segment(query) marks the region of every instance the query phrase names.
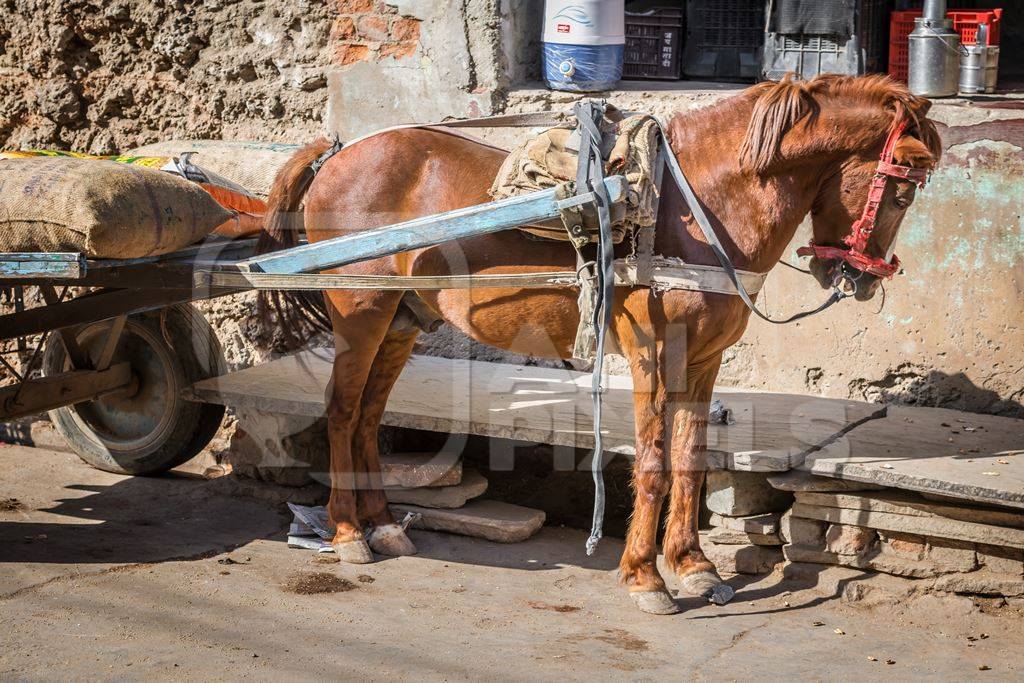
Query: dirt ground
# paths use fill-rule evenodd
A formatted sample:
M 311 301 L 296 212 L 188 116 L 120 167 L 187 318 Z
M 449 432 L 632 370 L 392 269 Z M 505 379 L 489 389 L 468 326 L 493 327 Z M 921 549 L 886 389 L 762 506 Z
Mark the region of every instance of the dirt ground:
M 613 574 L 622 542 L 606 538 L 595 557 L 584 556 L 582 530 L 548 527 L 526 544 L 504 545 L 428 532 L 411 532 L 421 554 L 358 567 L 324 562 L 309 551 L 287 549 L 282 506 L 218 494 L 223 488 L 196 475 L 194 465 L 160 478 L 127 478 L 95 471 L 68 454 L 11 446 L 0 447 L 0 679 L 317 679 L 464 680 L 644 679 L 749 680 L 1020 680 L 1024 674 L 1022 605 L 960 597 L 893 597 L 907 586 L 888 577 L 865 578 L 850 571 L 806 565 L 761 578 L 732 577 L 738 598 L 725 608 L 682 597 L 683 614 L 658 618 L 635 612 Z

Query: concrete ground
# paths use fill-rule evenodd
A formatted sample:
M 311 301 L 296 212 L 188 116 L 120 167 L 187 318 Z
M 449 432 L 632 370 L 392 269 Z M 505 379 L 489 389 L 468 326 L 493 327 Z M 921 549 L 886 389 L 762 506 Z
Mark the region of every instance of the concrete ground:
M 504 545 L 428 532 L 411 532 L 421 554 L 358 567 L 325 562 L 310 552 L 285 547 L 286 520 L 280 505 L 222 495 L 224 487 L 195 475 L 194 465 L 160 478 L 128 478 L 95 471 L 66 453 L 0 445 L 0 679 L 304 679 L 529 680 L 567 679 L 826 680 L 1020 680 L 1024 675 L 1024 614 L 1019 604 L 955 597 L 891 597 L 907 586 L 888 577 L 867 578 L 847 570 L 806 565 L 758 579 L 732 577 L 738 596 L 730 606 L 716 607 L 682 597 L 683 614 L 657 618 L 636 612 L 613 576 L 622 542 L 606 538 L 594 558 L 584 556 L 582 531 L 549 527 L 525 544 Z

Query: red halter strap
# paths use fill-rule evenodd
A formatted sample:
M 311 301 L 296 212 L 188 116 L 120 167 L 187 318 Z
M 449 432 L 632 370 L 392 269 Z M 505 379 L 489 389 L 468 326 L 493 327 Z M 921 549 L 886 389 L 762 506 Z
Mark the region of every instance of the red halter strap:
M 922 187 L 927 179 L 927 170 L 893 164 L 893 155 L 896 144 L 905 131 L 908 122 L 902 121 L 893 127 L 888 136 L 875 172 L 862 216 L 852 225 L 851 232 L 844 240 L 849 249 L 811 244 L 796 251 L 799 256 L 816 256 L 823 259 L 840 259 L 858 270 L 880 277 L 890 278 L 899 270 L 900 260 L 894 255 L 891 262 L 869 256 L 865 251 L 876 222 L 877 215 L 889 177 L 907 181 L 911 181 Z

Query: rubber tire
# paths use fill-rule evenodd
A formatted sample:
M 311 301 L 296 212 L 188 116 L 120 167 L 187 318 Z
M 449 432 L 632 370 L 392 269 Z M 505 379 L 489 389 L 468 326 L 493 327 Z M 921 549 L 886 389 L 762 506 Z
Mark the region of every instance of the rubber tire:
M 129 475 L 151 475 L 167 471 L 191 459 L 205 447 L 219 430 L 225 411 L 225 406 L 188 401 L 181 397 L 182 391 L 197 381 L 224 374 L 226 366 L 221 346 L 205 317 L 192 304 L 178 304 L 158 311 L 131 316 L 127 319 L 119 348 L 129 334 L 149 347 L 160 346 L 155 351 L 162 361 L 159 367 L 168 390 L 162 394 L 163 425 L 144 436 L 150 440 L 136 447 L 117 447 L 113 440 L 106 439 L 88 424 L 81 412 L 105 398 L 51 410 L 49 416 L 54 426 L 75 453 L 88 464 L 103 471 Z M 67 354 L 59 335 L 52 332 L 44 349 L 42 367 L 44 375 L 57 374 L 67 369 Z M 109 321 L 84 326 L 78 330 L 77 339 L 86 339 L 109 326 Z M 133 378 L 141 375 L 133 365 Z

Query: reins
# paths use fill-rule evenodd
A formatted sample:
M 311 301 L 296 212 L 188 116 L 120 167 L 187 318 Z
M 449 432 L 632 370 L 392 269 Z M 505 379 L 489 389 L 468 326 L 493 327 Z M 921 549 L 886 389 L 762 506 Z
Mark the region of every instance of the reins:
M 671 176 L 680 190 L 696 221 L 716 258 L 735 288 L 738 295 L 751 312 L 767 322 L 775 324 L 785 324 L 818 314 L 851 295 L 844 293 L 839 285 L 839 278 L 833 285 L 833 292 L 823 303 L 814 309 L 800 312 L 784 319 L 774 319 L 761 312 L 756 306 L 740 279 L 734 265 L 729 257 L 680 166 L 675 154 L 670 153 L 665 155 Z M 666 148 L 671 150 L 667 136 L 662 126 L 661 131 L 662 141 Z M 844 272 L 843 277 L 848 279 Z

